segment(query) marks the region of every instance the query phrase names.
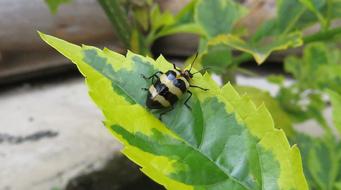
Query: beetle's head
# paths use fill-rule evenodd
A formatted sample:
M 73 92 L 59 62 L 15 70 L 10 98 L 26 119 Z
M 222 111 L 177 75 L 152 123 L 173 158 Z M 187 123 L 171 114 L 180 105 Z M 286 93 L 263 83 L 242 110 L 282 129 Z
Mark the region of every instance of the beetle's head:
M 181 75 L 188 80 L 192 78 L 193 78 L 193 74 L 189 71 L 191 70 L 185 70 L 181 72 Z

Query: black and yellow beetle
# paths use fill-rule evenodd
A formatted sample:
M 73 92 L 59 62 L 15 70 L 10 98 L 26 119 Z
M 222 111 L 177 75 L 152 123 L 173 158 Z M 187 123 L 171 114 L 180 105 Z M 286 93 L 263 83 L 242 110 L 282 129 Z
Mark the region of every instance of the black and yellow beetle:
M 189 95 L 185 101 L 184 104 L 187 108 L 191 109 L 187 103 L 192 96 L 192 92 L 188 90 L 190 87 L 194 88 L 198 88 L 205 91 L 209 90 L 195 85 L 191 85 L 191 80 L 194 74 L 200 73 L 203 69 L 195 73 L 191 73 L 191 71 L 195 58 L 191 65 L 189 70 L 181 70 L 177 68 L 175 64 L 173 64 L 174 70 L 169 70 L 165 73 L 159 71 L 148 77 L 141 75 L 145 79 L 152 79 L 152 85 L 148 88 L 141 88 L 144 90 L 148 91 L 146 102 L 146 106 L 150 109 L 157 109 L 170 108 L 160 114 L 159 119 L 161 120 L 162 115 L 174 109 L 174 104 L 187 92 Z M 157 80 L 154 82 L 155 77 Z

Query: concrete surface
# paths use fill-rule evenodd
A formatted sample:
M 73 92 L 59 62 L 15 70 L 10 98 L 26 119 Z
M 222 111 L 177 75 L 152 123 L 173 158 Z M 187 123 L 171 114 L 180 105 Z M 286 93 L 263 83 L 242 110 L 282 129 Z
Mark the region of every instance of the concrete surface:
M 48 190 L 55 187 L 60 188 L 64 187 L 69 179 L 82 173 L 96 169 L 104 164 L 112 157 L 114 153 L 119 151 L 120 146 L 102 124 L 102 117 L 100 112 L 90 100 L 88 96 L 87 91 L 82 79 L 72 79 L 64 83 L 39 85 L 34 87 L 26 86 L 0 94 L 0 190 Z

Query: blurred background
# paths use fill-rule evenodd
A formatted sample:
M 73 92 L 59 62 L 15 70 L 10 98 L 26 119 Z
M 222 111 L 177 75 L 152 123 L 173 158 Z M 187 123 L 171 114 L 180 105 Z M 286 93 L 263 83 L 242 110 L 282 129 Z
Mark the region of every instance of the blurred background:
M 241 94 L 248 93 L 257 105 L 266 104 L 272 114 L 277 127 L 284 129 L 292 143 L 297 143 L 301 149 L 304 163 L 309 163 L 310 158 L 321 162 L 321 166 L 327 171 L 332 168 L 341 168 L 341 152 L 339 139 L 340 125 L 335 116 L 339 106 L 334 107 L 330 93 L 326 89 L 332 90 L 335 96 L 341 95 L 341 56 L 340 52 L 341 36 L 341 0 L 318 0 L 314 1 L 294 0 L 214 0 L 210 1 L 196 0 L 61 0 L 0 0 L 0 190 L 14 190 L 29 189 L 40 190 L 53 189 L 105 190 L 156 189 L 164 189 L 151 181 L 139 171 L 138 167 L 122 156 L 120 152 L 121 146 L 110 134 L 102 124 L 103 117 L 100 112 L 90 100 L 83 78 L 72 63 L 47 45 L 38 37 L 37 30 L 77 44 L 84 44 L 96 46 L 100 48 L 106 47 L 124 54 L 128 49 L 136 53 L 157 57 L 161 54 L 179 66 L 190 62 L 195 54 L 199 52 L 197 68 L 210 67 L 214 78 L 220 84 L 232 82 Z M 315 179 L 313 166 L 305 164 L 305 172 L 313 175 L 308 179 L 311 189 L 341 189 L 341 171 L 337 169 L 327 182 Z M 314 143 L 326 149 L 333 163 L 325 167 L 323 155 L 310 153 L 314 148 Z

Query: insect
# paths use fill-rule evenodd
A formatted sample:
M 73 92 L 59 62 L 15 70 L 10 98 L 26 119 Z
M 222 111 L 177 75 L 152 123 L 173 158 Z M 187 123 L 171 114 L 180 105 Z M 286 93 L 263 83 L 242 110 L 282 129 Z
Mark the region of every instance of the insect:
M 190 94 L 185 101 L 184 104 L 187 108 L 191 110 L 191 108 L 188 104 L 188 102 L 192 96 L 192 92 L 188 88 L 198 88 L 205 91 L 209 90 L 192 84 L 191 85 L 191 81 L 194 75 L 206 69 L 203 69 L 194 73 L 190 73 L 196 58 L 197 58 L 197 54 L 194 60 L 191 65 L 189 70 L 179 70 L 173 62 L 173 70 L 169 70 L 165 73 L 158 71 L 151 76 L 147 77 L 142 74 L 142 77 L 147 80 L 152 80 L 152 85 L 148 88 L 142 88 L 143 90 L 148 91 L 146 102 L 146 106 L 150 109 L 158 109 L 169 108 L 160 114 L 159 119 L 161 120 L 162 115 L 167 113 L 174 109 L 174 104 L 186 93 Z

